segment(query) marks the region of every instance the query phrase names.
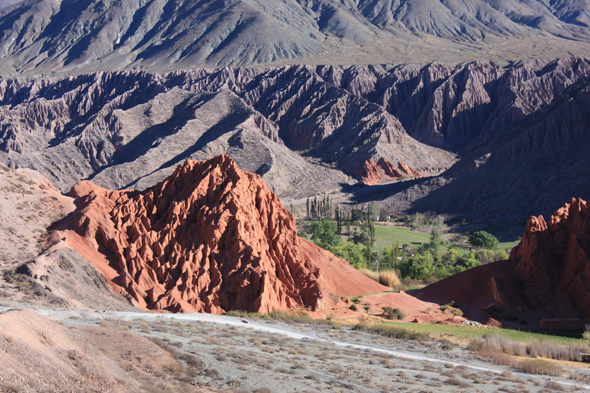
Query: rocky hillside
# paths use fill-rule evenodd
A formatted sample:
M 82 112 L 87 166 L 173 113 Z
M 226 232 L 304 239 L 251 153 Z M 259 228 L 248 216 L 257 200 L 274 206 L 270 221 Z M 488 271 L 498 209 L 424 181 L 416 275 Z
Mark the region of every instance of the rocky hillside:
M 203 160 L 226 152 L 245 170 L 258 173 L 279 197 L 298 198 L 343 189 L 351 176 L 376 187 L 369 192 L 354 190 L 359 201 L 377 200 L 393 213 L 411 209 L 458 215 L 471 220 L 502 225 L 522 222 L 533 213 L 548 214 L 573 195 L 590 197 L 590 189 L 579 178 L 588 166 L 586 150 L 589 61 L 578 57 L 547 62 L 536 61 L 508 67 L 472 63 L 451 67 L 435 64 L 424 67 L 402 67 L 385 71 L 370 67 L 353 68 L 294 66 L 265 70 L 237 68 L 185 71 L 161 75 L 143 72 L 105 72 L 65 78 L 40 79 L 33 82 L 17 79 L 0 81 L 0 161 L 10 166 L 37 169 L 64 191 L 80 180 L 88 179 L 105 188 L 147 188 L 166 178 L 185 159 Z M 455 152 L 462 158 L 442 176 L 431 178 L 450 168 L 456 161 Z M 407 183 L 398 181 L 422 177 L 426 178 Z
M 466 311 L 474 315 L 490 315 L 506 321 L 523 323 L 527 325 L 538 326 L 540 319 L 579 318 L 578 327 L 583 328 L 582 321 L 590 319 L 589 289 L 590 285 L 590 215 L 587 202 L 581 199 L 572 199 L 570 203 L 561 208 L 546 222 L 542 216 L 529 218 L 521 243 L 511 251 L 510 260 L 497 262 L 472 269 L 436 283 L 420 291 L 419 297 L 444 303 L 455 301 Z
M 159 72 L 200 67 L 302 64 L 373 64 L 428 63 L 433 61 L 516 60 L 588 54 L 590 36 L 588 0 L 570 0 L 557 3 L 473 0 L 458 2 L 441 2 L 434 0 L 409 0 L 398 2 L 386 0 L 357 1 L 315 0 L 248 1 L 236 0 L 130 0 L 124 1 L 28 0 L 15 4 L 0 14 L 0 72 L 4 74 L 65 72 L 74 73 L 103 70 L 142 69 Z M 4 0 L 0 5 L 10 5 L 16 1 Z
M 378 160 L 383 157 L 396 166 L 400 162 L 423 174 L 439 173 L 456 161 L 453 154 L 423 144 L 410 137 L 396 118 L 381 107 L 328 82 L 319 75 L 315 67 L 297 66 L 264 71 L 244 69 L 198 70 L 162 75 L 137 72 L 100 73 L 62 79 L 27 82 L 12 80 L 0 82 L 0 160 L 11 166 L 35 168 L 44 174 L 58 187 L 65 191 L 78 181 L 90 178 L 98 185 L 109 188 L 146 188 L 170 175 L 176 165 L 188 158 L 201 161 L 222 153 L 230 154 L 242 169 L 260 174 L 270 187 L 281 196 L 305 197 L 316 193 L 340 189 L 350 175 L 355 175 L 368 159 Z
M 340 301 L 340 296 L 350 296 L 381 291 L 387 289 L 358 272 L 345 261 L 298 237 L 294 219 L 258 175 L 240 170 L 230 156 L 222 155 L 207 161 L 196 162 L 188 160 L 164 181 L 144 191 L 108 191 L 85 181 L 73 186 L 72 193 L 79 208 L 75 221 L 62 223 L 70 229 L 56 233 L 94 264 L 113 284 L 128 293 L 139 307 L 151 309 L 190 312 L 222 313 L 235 309 L 266 313 L 274 310 L 308 307 L 319 310 L 332 307 Z

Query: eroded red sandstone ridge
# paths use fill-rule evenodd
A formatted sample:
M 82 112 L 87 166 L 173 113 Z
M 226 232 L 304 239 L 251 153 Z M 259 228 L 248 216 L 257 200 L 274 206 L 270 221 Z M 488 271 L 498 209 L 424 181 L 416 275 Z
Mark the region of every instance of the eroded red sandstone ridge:
M 339 297 L 385 290 L 386 288 L 360 274 L 345 261 L 297 236 L 295 220 L 258 175 L 240 170 L 230 156 L 222 155 L 210 160 L 199 162 L 188 160 L 164 181 L 144 191 L 109 191 L 86 181 L 78 183 L 71 191 L 79 207 L 78 215 L 71 227 L 75 233 L 65 231 L 69 242 L 96 265 L 116 286 L 123 289 L 143 308 L 188 312 L 198 311 L 216 313 L 237 309 L 259 312 L 306 307 L 321 309 L 332 307 Z
M 362 182 L 366 185 L 374 185 L 381 181 L 384 175 L 392 179 L 399 179 L 404 177 L 419 178 L 423 177 L 423 175 L 402 162 L 398 162 L 398 169 L 390 162 L 386 158 L 382 158 L 377 162 L 371 159 L 366 160 L 363 165 L 363 166 L 358 169 L 355 174 L 359 179 Z
M 530 218 L 521 241 L 511 252 L 510 259 L 474 268 L 429 286 L 419 292 L 419 297 L 437 301 L 443 303 L 454 301 L 473 315 L 484 311 L 509 321 L 531 324 L 538 324 L 540 319 L 577 318 L 590 321 L 590 215 L 587 202 L 578 198 L 558 210 L 547 223 L 542 216 Z

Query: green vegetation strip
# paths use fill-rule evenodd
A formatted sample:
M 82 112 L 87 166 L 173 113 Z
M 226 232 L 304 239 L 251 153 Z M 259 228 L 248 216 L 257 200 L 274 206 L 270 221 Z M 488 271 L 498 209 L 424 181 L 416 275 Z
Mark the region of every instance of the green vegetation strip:
M 496 334 L 505 337 L 514 342 L 528 343 L 538 341 L 546 341 L 561 344 L 580 343 L 581 339 L 540 334 L 508 329 L 466 326 L 448 325 L 442 325 L 414 324 L 399 322 L 387 322 L 386 324 L 395 327 L 436 336 L 452 336 L 460 339 L 464 339 L 468 340 L 490 334 Z

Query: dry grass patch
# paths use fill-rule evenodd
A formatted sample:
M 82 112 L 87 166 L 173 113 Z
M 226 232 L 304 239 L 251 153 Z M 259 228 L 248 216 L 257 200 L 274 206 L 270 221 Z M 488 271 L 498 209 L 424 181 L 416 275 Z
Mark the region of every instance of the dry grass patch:
M 563 373 L 563 369 L 554 363 L 552 362 L 540 359 L 526 359 L 516 364 L 516 368 L 523 372 L 531 374 L 547 375 L 554 376 L 558 376 Z
M 397 274 L 394 270 L 388 270 L 380 272 L 375 272 L 365 268 L 359 270 L 360 272 L 373 280 L 391 288 L 401 288 L 402 284 Z

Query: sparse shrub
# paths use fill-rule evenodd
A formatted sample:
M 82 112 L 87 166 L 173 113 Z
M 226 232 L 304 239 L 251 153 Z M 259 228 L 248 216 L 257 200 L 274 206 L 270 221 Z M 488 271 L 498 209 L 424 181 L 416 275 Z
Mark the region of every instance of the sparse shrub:
M 326 321 L 320 319 L 316 320 L 311 317 L 304 311 L 287 312 L 285 311 L 276 310 L 269 313 L 261 316 L 262 319 L 270 319 L 275 320 L 286 321 L 295 323 L 314 324 L 319 324 L 326 323 Z
M 207 377 L 211 379 L 215 379 L 219 377 L 220 375 L 220 374 L 217 370 L 213 369 L 206 369 L 205 372 L 204 372 Z
M 172 362 L 163 367 L 165 368 L 164 369 L 173 375 L 178 375 L 182 373 L 184 369 L 183 365 L 181 363 L 177 362 Z
M 225 315 L 228 316 L 242 318 L 259 318 L 261 314 L 255 313 L 251 313 L 246 311 L 240 310 L 232 310 L 227 312 Z
M 354 304 L 353 304 L 348 308 L 351 310 L 356 312 L 357 310 L 358 312 L 358 307 Z
M 402 284 L 397 274 L 394 270 L 387 270 L 379 273 L 379 275 L 378 280 L 380 284 L 387 286 L 391 288 L 394 288 Z
M 428 285 L 438 282 L 440 280 L 435 276 L 431 276 L 427 278 L 424 281 L 425 284 Z
M 386 307 L 382 307 L 383 311 L 383 317 L 390 320 L 396 319 L 398 320 L 402 320 L 405 318 L 405 314 L 402 310 L 398 308 Z
M 444 383 L 448 385 L 451 385 L 459 387 L 464 388 L 470 387 L 470 384 L 456 378 L 450 378 L 444 381 Z
M 558 360 L 573 361 L 581 362 L 581 354 L 590 352 L 590 348 L 586 345 L 576 343 L 572 343 L 565 345 L 556 344 L 548 341 L 536 341 L 526 345 L 526 354 L 532 357 L 540 357 Z
M 241 383 L 239 381 L 233 380 L 231 380 L 227 382 L 227 385 L 233 388 L 237 388 L 241 387 Z
M 446 343 L 442 345 L 441 349 L 444 350 L 448 351 L 449 350 L 453 350 L 454 348 L 451 344 L 447 343 Z
M 353 326 L 353 330 L 359 330 L 371 332 L 382 335 L 388 337 L 408 340 L 423 341 L 427 341 L 431 338 L 428 334 L 421 332 L 416 332 L 393 326 L 385 324 L 372 324 L 360 323 Z
M 550 381 L 546 383 L 545 388 L 550 390 L 553 391 L 566 391 L 566 389 L 560 384 L 554 381 Z
M 364 296 L 359 296 L 352 298 L 351 301 L 356 304 L 360 303 L 362 301 L 363 297 Z
M 366 276 L 374 280 L 375 281 L 379 282 L 379 273 L 377 272 L 375 272 L 365 268 L 363 268 L 359 270 L 359 271 Z
M 527 359 L 517 363 L 516 366 L 520 371 L 531 374 L 547 375 L 554 376 L 559 376 L 563 371 L 561 367 L 552 362 L 540 359 Z
M 441 311 L 442 311 L 447 314 L 450 314 L 458 316 L 463 316 L 463 311 L 458 308 L 457 307 L 455 302 L 452 302 L 447 304 L 440 307 Z

